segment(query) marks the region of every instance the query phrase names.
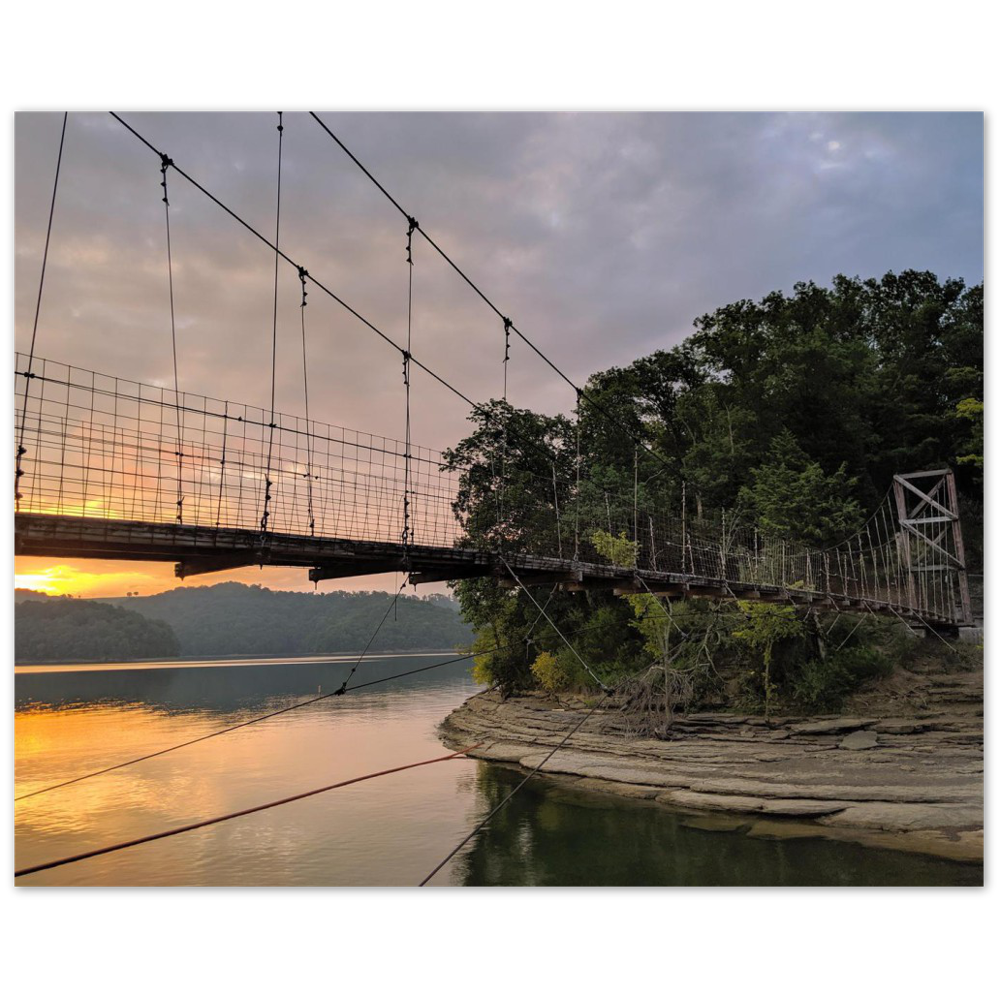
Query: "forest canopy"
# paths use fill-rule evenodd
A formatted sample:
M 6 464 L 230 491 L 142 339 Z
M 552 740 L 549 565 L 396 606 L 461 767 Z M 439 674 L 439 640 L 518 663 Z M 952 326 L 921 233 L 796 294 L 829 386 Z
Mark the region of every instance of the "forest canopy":
M 173 629 L 163 621 L 153 620 L 135 612 L 94 601 L 55 598 L 17 601 L 15 612 L 15 662 L 20 663 L 91 661 L 113 662 L 178 656 L 180 646 Z
M 122 660 L 175 656 L 292 656 L 361 651 L 390 604 L 391 596 L 381 592 L 347 592 L 315 593 L 276 590 L 237 583 L 223 583 L 210 586 L 177 588 L 157 595 L 87 600 L 56 598 L 18 602 L 16 609 L 17 661 L 22 662 L 65 660 Z M 455 601 L 438 594 L 423 599 L 402 594 L 371 645 L 371 652 L 453 649 L 471 642 L 471 630 L 461 619 Z M 46 622 L 47 633 L 39 636 L 38 622 Z
M 831 546 L 856 531 L 887 492 L 894 474 L 949 466 L 957 477 L 970 569 L 981 567 L 983 490 L 983 287 L 914 270 L 866 280 L 838 275 L 827 288 L 808 281 L 756 301 L 742 300 L 696 319 L 694 333 L 679 345 L 591 376 L 574 416 L 537 414 L 494 400 L 473 414 L 474 431 L 446 456 L 463 477 L 456 510 L 465 519 L 470 540 L 518 551 L 552 531 L 550 517 L 539 514 L 537 482 L 572 481 L 579 463 L 578 500 L 585 523 L 600 523 L 606 508 L 608 535 L 615 537 L 613 498 L 628 496 L 628 507 L 685 510 L 700 518 L 724 513 L 807 546 Z M 510 649 L 479 656 L 479 676 L 510 690 L 534 686 L 593 687 L 570 652 L 520 589 L 510 593 L 482 580 L 459 582 L 456 590 L 482 650 L 501 643 Z M 562 630 L 577 630 L 579 645 L 612 677 L 628 675 L 652 655 L 635 607 L 620 599 L 591 592 L 584 595 L 552 594 L 549 614 Z M 801 666 L 824 654 L 814 621 L 799 630 L 778 619 L 748 623 L 732 602 L 713 619 L 718 634 L 710 643 L 699 633 L 702 651 L 735 651 L 758 664 L 798 647 L 792 659 Z M 691 601 L 680 613 L 703 616 L 707 602 Z M 496 469 L 505 468 L 500 515 Z M 775 633 L 775 646 L 759 634 Z

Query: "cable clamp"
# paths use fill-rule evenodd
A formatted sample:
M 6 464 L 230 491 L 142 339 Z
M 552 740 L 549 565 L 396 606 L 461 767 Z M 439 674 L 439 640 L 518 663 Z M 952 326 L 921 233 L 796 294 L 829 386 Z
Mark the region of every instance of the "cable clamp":
M 407 216 L 408 225 L 406 250 L 407 256 L 407 263 L 411 266 L 413 265 L 412 252 L 412 235 L 415 230 L 419 228 L 419 224 L 415 218 L 411 216 Z
M 161 173 L 162 175 L 161 186 L 163 190 L 163 195 L 162 202 L 169 207 L 167 187 L 167 172 L 168 168 L 174 165 L 173 160 L 164 153 L 161 153 Z
M 280 110 L 279 112 L 277 112 L 279 119 L 279 123 L 277 126 L 277 130 L 279 133 L 283 132 L 282 115 L 283 114 Z
M 347 681 L 345 680 L 341 686 L 341 687 L 334 691 L 332 695 L 340 696 L 346 693 L 347 689 Z

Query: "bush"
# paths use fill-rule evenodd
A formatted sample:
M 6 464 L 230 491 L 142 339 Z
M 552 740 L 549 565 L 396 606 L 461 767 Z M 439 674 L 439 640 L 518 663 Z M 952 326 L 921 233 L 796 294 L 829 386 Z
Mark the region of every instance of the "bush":
M 881 677 L 888 676 L 892 671 L 892 662 L 878 650 L 870 647 L 854 647 L 830 654 L 824 659 L 813 659 L 805 663 L 793 684 L 794 696 L 797 702 L 810 710 L 823 711 L 836 711 L 840 709 L 847 697 L 866 683 Z
M 542 688 L 549 692 L 555 692 L 564 689 L 568 684 L 570 680 L 558 656 L 548 652 L 541 652 L 531 664 L 532 673 Z
M 878 649 L 870 647 L 853 647 L 844 649 L 836 655 L 860 684 L 873 680 L 889 676 L 893 669 L 892 661 Z
M 852 676 L 834 654 L 824 659 L 813 659 L 804 664 L 799 675 L 794 682 L 793 688 L 795 700 L 810 710 L 838 710 L 854 687 L 854 681 Z

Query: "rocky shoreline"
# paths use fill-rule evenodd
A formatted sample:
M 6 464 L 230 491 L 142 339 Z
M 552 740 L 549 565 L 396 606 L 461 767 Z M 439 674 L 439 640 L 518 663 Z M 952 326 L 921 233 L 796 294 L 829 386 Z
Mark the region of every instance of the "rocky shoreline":
M 703 712 L 676 718 L 665 740 L 631 735 L 615 707 L 601 706 L 541 769 L 584 790 L 650 800 L 668 808 L 715 817 L 714 824 L 745 828 L 750 835 L 786 837 L 825 836 L 967 862 L 983 861 L 983 754 L 982 671 L 942 682 L 943 697 L 888 705 L 891 710 L 839 716 L 764 718 L 736 714 Z M 442 723 L 444 741 L 454 749 L 483 741 L 471 756 L 533 769 L 590 710 L 582 700 L 559 700 L 539 694 L 502 699 L 494 691 L 475 695 Z

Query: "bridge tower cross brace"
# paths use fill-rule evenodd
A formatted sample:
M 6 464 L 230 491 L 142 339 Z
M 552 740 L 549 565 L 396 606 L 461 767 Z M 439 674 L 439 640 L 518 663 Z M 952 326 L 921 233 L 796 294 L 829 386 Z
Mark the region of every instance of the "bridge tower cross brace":
M 900 528 L 900 553 L 906 573 L 910 606 L 918 607 L 918 574 L 938 572 L 954 577 L 963 621 L 970 624 L 973 620 L 955 477 L 950 468 L 894 475 L 893 488 Z M 930 485 L 917 486 L 914 480 L 932 480 Z

